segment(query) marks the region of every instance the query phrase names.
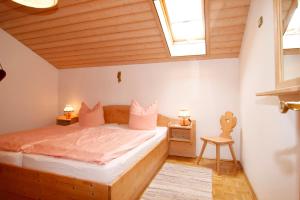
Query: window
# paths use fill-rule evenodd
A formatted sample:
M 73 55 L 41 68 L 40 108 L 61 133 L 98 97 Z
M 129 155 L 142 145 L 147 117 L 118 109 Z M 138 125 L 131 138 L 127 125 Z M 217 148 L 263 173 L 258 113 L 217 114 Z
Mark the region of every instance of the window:
M 283 38 L 283 49 L 287 49 L 300 48 L 300 9 L 298 3 L 295 4 L 296 9 L 295 9 L 289 22 L 288 23 L 286 30 L 284 33 Z M 287 22 L 285 24 L 285 19 L 283 23 L 283 28 L 285 29 Z M 284 17 L 287 18 L 288 20 L 288 17 Z M 295 2 L 297 2 L 296 0 Z
M 165 35 L 170 52 L 172 56 L 200 55 L 206 54 L 205 45 L 205 33 L 204 6 L 203 0 L 154 0 L 155 6 L 158 13 L 161 24 Z

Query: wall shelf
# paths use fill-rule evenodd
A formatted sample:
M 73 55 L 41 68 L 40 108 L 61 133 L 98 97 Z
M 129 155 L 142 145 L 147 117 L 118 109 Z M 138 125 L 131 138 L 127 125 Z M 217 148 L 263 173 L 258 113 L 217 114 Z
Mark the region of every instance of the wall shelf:
M 262 92 L 256 93 L 256 96 L 278 96 L 281 101 L 300 101 L 300 86 L 294 86 L 296 87 L 291 87 L 280 89 L 278 89 L 271 91 Z
M 286 113 L 289 110 L 294 110 L 299 111 L 300 109 L 300 86 L 294 86 L 296 87 L 291 87 L 282 89 L 278 89 L 271 91 L 256 93 L 256 96 L 278 96 L 278 97 L 280 100 L 280 108 L 282 113 Z

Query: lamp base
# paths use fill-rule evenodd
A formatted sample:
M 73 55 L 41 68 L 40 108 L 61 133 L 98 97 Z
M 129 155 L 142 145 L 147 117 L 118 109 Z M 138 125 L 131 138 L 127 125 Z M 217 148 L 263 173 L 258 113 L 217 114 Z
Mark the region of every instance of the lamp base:
M 67 119 L 71 119 L 71 114 L 72 113 L 68 112 L 64 114 L 66 118 Z
M 183 126 L 189 126 L 191 124 L 191 120 L 188 118 L 184 118 L 180 120 L 180 125 Z

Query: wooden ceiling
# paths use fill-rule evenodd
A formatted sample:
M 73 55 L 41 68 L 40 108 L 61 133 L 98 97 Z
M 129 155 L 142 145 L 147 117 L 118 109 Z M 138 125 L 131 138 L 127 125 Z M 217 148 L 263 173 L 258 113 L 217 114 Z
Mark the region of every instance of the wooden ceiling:
M 153 0 L 60 0 L 56 8 L 45 10 L 27 8 L 14 3 L 9 0 L 0 0 L 0 27 L 52 64 L 58 68 L 88 67 L 97 66 L 105 66 L 125 64 L 148 63 L 178 60 L 187 60 L 206 59 L 238 57 L 245 27 L 250 1 L 251 0 L 205 0 L 206 28 L 207 56 L 171 57 L 162 30 L 154 5 Z

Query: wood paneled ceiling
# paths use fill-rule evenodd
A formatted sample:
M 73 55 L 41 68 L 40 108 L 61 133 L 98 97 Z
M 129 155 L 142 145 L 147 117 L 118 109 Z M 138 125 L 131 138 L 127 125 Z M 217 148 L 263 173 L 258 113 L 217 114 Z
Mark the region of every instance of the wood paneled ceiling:
M 58 68 L 88 67 L 97 66 L 105 66 L 125 64 L 145 63 L 149 63 L 178 60 L 187 60 L 206 59 L 238 57 L 245 27 L 250 1 L 251 0 L 205 0 L 207 56 L 199 56 L 171 57 L 169 52 L 161 26 L 152 0 L 60 0 L 56 8 L 45 10 L 27 8 L 14 3 L 9 0 L 0 0 L 0 27 L 52 64 Z

